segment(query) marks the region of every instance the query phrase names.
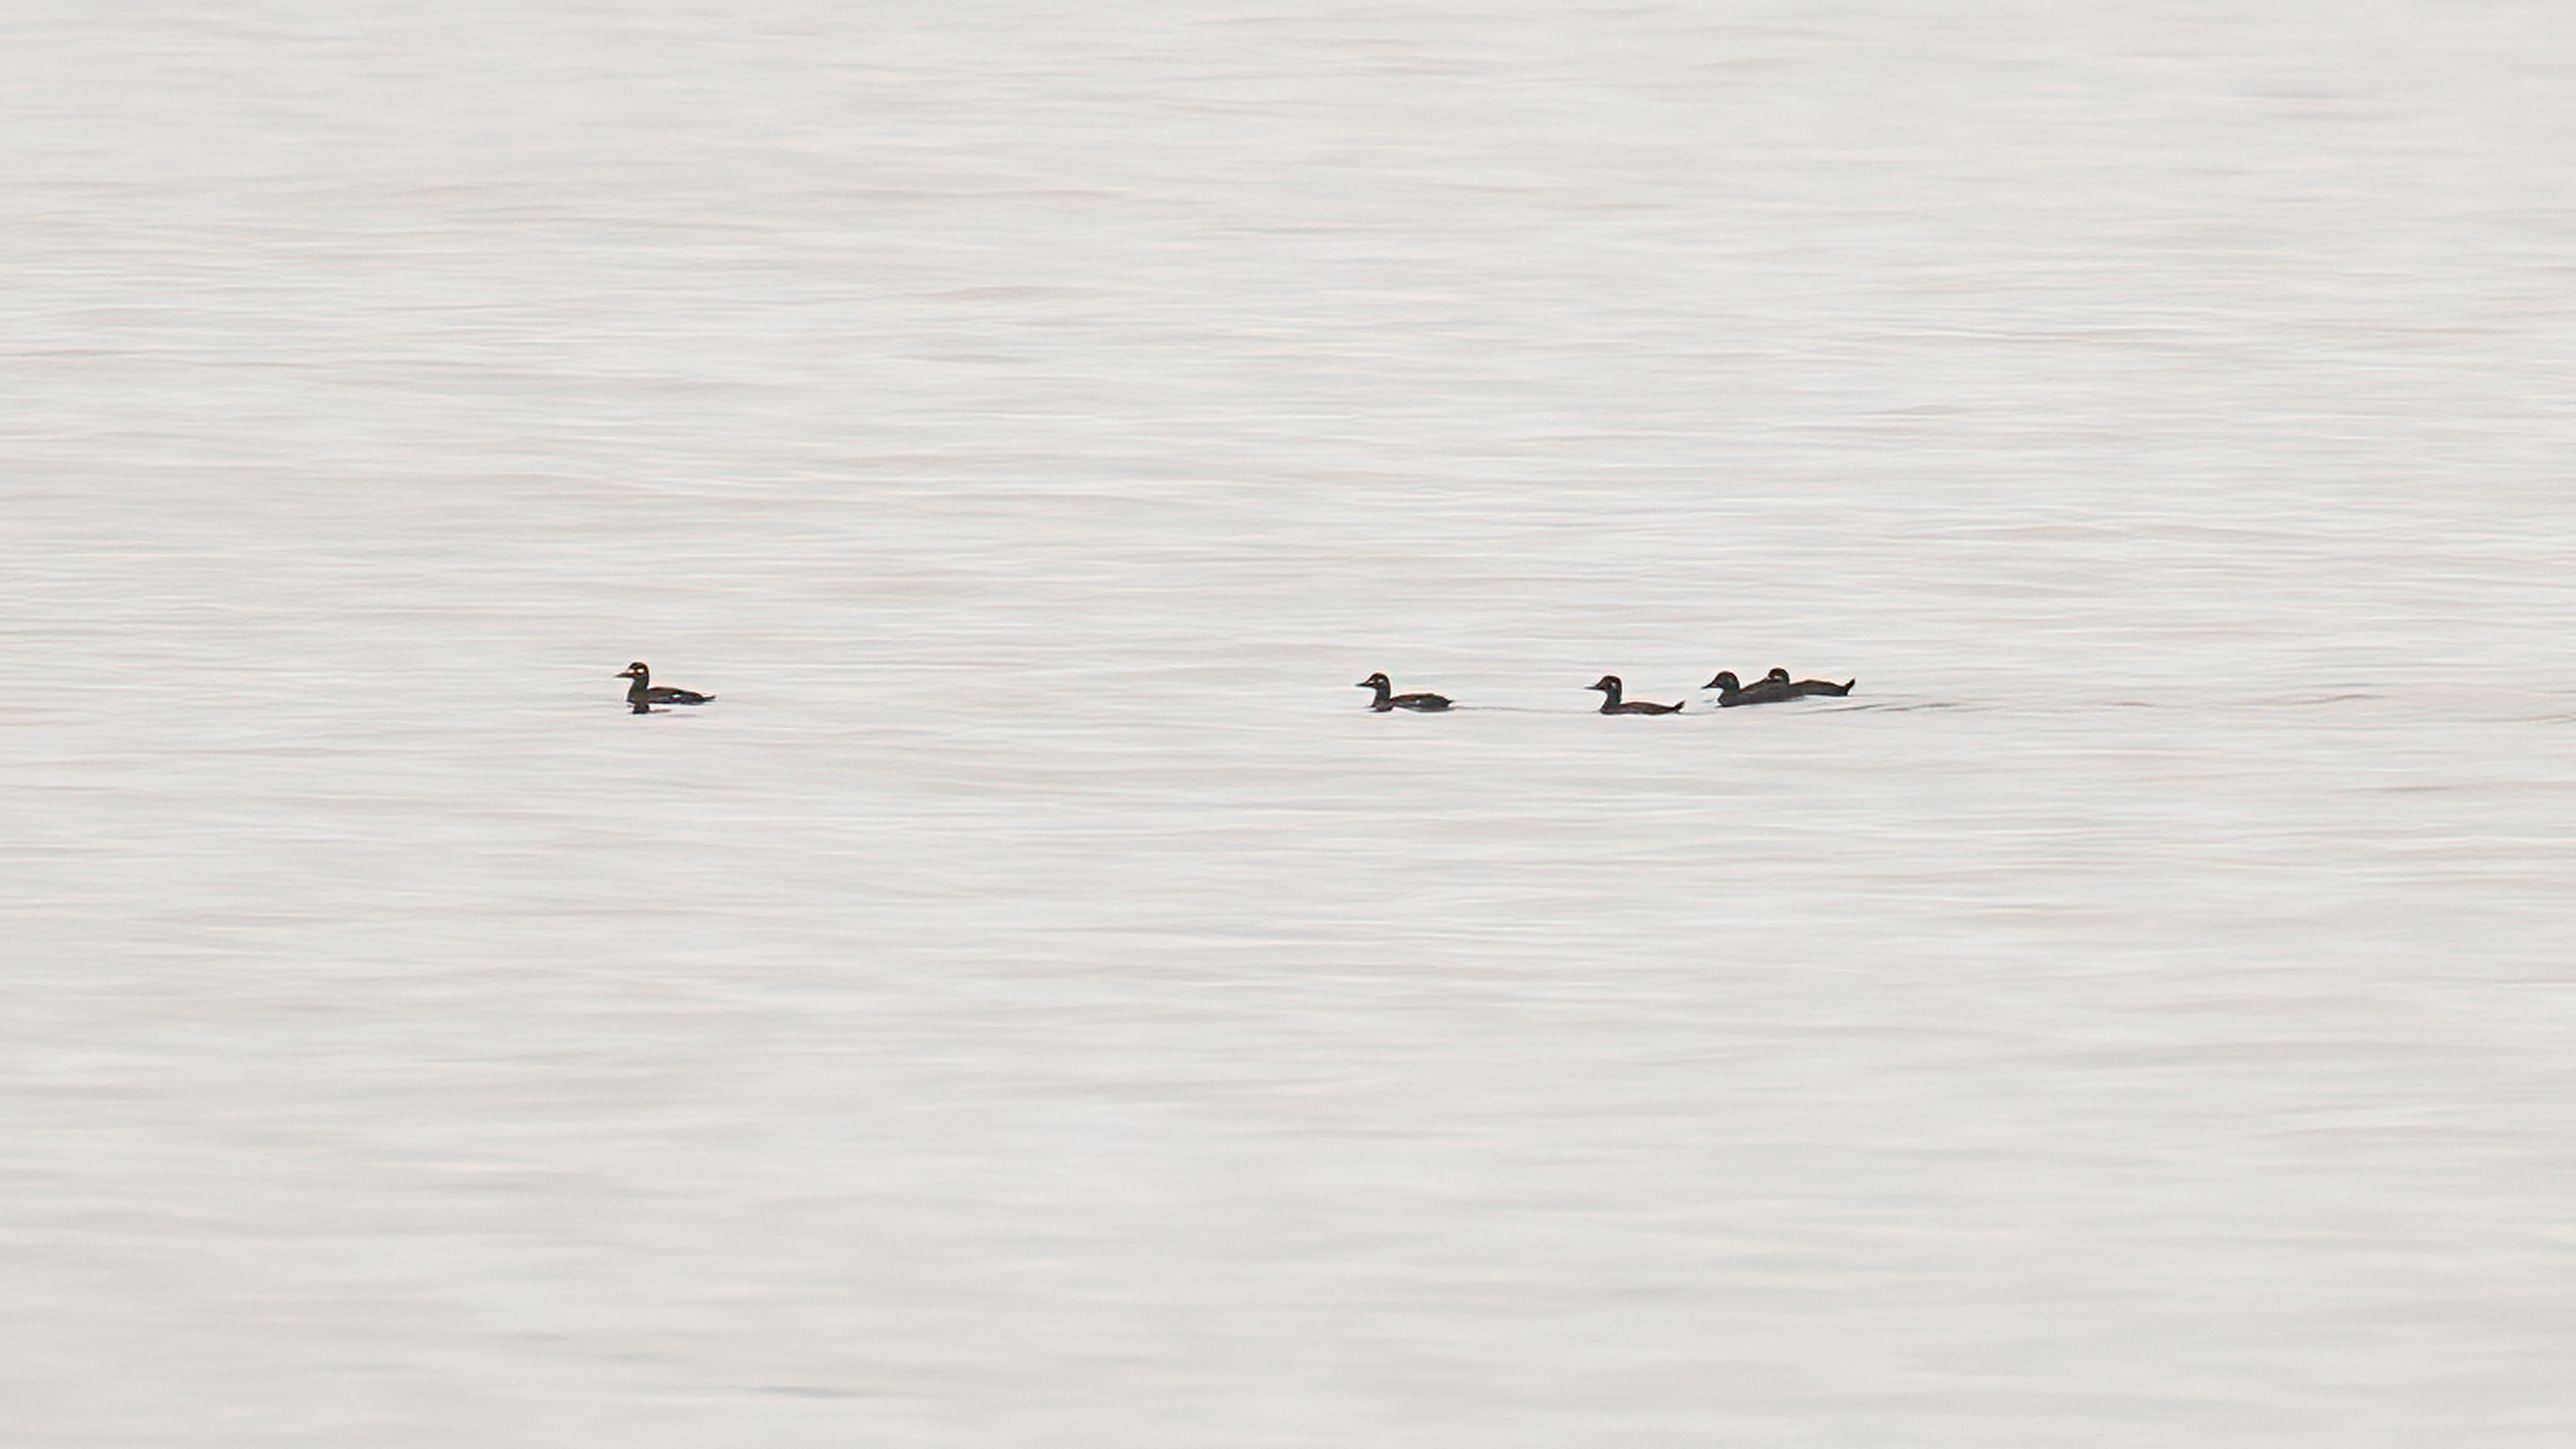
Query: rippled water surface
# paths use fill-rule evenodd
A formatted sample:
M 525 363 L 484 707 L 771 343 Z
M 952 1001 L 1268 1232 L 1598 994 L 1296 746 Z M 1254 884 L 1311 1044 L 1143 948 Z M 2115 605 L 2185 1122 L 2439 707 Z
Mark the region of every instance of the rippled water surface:
M 2576 684 L 2576 12 L 2544 4 L 1855 4 L 918 6 L 813 2 L 24 4 L 0 18 L 0 647 L 14 688 L 0 727 L 0 1422 L 20 1445 L 2551 1446 L 2576 1433 Z M 1697 684 L 1773 666 L 1861 681 L 1851 698 L 1721 712 Z M 635 657 L 716 704 L 635 718 L 611 675 Z M 1460 699 L 1448 716 L 1372 715 L 1351 683 L 1374 670 Z M 1582 687 L 1607 670 L 1680 716 L 1603 719 Z

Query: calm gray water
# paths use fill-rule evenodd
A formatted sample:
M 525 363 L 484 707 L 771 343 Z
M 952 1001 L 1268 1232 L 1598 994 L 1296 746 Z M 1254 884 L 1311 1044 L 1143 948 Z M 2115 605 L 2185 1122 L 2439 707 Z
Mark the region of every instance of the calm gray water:
M 27 1446 L 2463 1446 L 2564 1446 L 2576 1432 L 2576 731 L 2576 11 L 2548 3 L 1990 4 L 994 5 L 16 1 L 0 18 L 0 635 L 13 695 L 0 721 L 0 1437 Z M 1610 670 L 1648 699 L 1774 665 L 1861 682 L 1849 701 L 1605 720 L 1581 686 Z M 634 657 L 717 704 L 636 719 L 610 676 Z M 1351 682 L 1376 669 L 1461 699 L 1450 716 L 1370 715 Z

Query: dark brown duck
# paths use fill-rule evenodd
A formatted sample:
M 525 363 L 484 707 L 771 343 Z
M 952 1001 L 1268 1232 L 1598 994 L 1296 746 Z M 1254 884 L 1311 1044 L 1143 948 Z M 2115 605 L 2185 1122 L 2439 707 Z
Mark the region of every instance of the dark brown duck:
M 715 696 L 675 687 L 651 685 L 649 667 L 643 661 L 635 661 L 616 677 L 632 680 L 626 697 L 633 714 L 651 713 L 654 705 L 699 705 L 713 700 Z
M 1786 668 L 1774 666 L 1766 677 L 1766 682 L 1783 687 L 1794 697 L 1829 696 L 1836 697 L 1847 696 L 1856 683 L 1856 679 L 1837 684 L 1829 681 L 1812 679 L 1793 681 Z
M 1374 690 L 1374 700 L 1370 707 L 1374 712 L 1387 712 L 1398 709 L 1420 712 L 1442 712 L 1451 708 L 1452 700 L 1436 693 L 1422 692 L 1394 695 L 1391 682 L 1386 674 L 1378 671 L 1354 686 Z
M 1785 680 L 1762 679 L 1746 687 L 1732 671 L 1721 671 L 1704 687 L 1718 691 L 1720 708 L 1729 708 L 1777 701 L 1792 698 Z
M 1685 707 L 1681 704 L 1666 704 L 1643 701 L 1623 701 L 1623 683 L 1617 675 L 1606 675 L 1589 688 L 1603 692 L 1605 697 L 1598 712 L 1605 714 L 1627 714 L 1658 715 L 1679 712 Z

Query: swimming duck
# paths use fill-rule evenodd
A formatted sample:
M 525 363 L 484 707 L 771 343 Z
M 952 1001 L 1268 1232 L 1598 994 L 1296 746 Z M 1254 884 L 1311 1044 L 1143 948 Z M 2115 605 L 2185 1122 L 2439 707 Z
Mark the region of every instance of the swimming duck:
M 1606 675 L 1589 688 L 1604 692 L 1605 698 L 1598 712 L 1604 714 L 1633 714 L 1658 715 L 1679 712 L 1685 707 L 1681 704 L 1665 704 L 1642 701 L 1622 702 L 1623 683 L 1617 675 Z
M 1764 682 L 1785 688 L 1791 697 L 1828 696 L 1847 696 L 1857 681 L 1853 680 L 1837 684 L 1823 680 L 1793 681 L 1786 668 L 1774 666 Z
M 616 677 L 630 679 L 632 683 L 627 693 L 627 700 L 635 714 L 650 713 L 653 705 L 697 705 L 711 701 L 715 696 L 675 687 L 651 685 L 648 666 L 642 660 L 632 663 Z
M 1418 712 L 1439 712 L 1449 710 L 1453 701 L 1436 693 L 1422 692 L 1393 695 L 1391 680 L 1382 672 L 1378 672 L 1357 683 L 1355 687 L 1372 688 L 1375 696 L 1371 709 L 1376 712 L 1387 712 L 1398 708 Z
M 1703 687 L 1719 691 L 1719 703 L 1722 709 L 1778 701 L 1794 697 L 1784 671 L 1775 671 L 1776 678 L 1768 677 L 1746 687 L 1732 671 L 1722 671 Z

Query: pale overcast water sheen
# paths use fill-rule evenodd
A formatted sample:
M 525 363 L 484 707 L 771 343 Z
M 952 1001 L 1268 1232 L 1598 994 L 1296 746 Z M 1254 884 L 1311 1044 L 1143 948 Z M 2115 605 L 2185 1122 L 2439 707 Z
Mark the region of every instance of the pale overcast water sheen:
M 0 1070 L 0 1438 L 12 1446 L 954 1446 L 958 1449 L 2565 1447 L 2576 1414 L 2576 10 L 2554 3 L 1398 3 L 1386 5 L 16 0 L 0 17 Z M 1861 683 L 1852 698 L 1719 712 L 1695 685 L 1774 666 Z M 638 719 L 612 676 L 633 658 L 717 703 Z M 1367 712 L 1371 671 L 1460 700 L 1445 717 Z M 1604 719 L 1583 687 L 1606 671 L 1682 716 Z

